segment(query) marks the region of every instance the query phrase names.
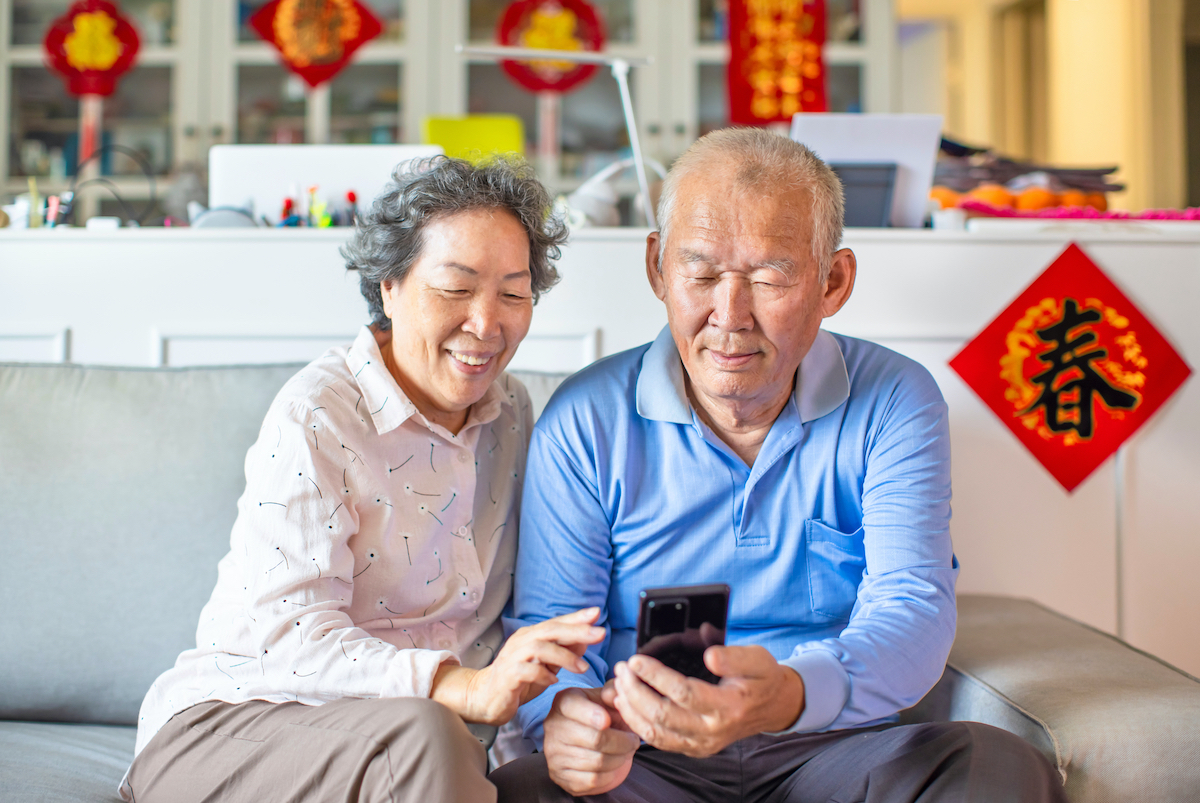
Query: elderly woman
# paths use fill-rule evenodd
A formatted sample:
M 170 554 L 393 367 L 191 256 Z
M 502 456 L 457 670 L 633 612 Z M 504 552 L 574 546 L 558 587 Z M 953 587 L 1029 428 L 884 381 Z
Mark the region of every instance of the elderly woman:
M 500 615 L 510 595 L 517 538 L 518 502 L 532 417 L 527 391 L 504 370 L 529 328 L 533 304 L 558 278 L 553 264 L 566 231 L 550 214 L 550 200 L 528 167 L 501 161 L 480 167 L 440 156 L 397 174 L 342 251 L 349 269 L 358 271 L 373 321 L 349 347 L 330 350 L 291 379 L 275 399 L 245 463 L 247 484 L 213 595 L 201 614 L 196 643 L 151 687 L 141 709 L 136 756 L 120 792 L 129 801 L 243 800 L 494 801 L 483 748 L 463 722 L 499 725 L 555 680 L 559 667 L 583 671 L 583 649 L 604 637 L 592 608 L 522 629 L 503 643 Z

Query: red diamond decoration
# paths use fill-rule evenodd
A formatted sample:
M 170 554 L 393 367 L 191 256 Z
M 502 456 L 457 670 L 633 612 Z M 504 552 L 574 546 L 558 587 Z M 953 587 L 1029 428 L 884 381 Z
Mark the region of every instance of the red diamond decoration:
M 1167 401 L 1189 376 L 1190 368 L 1160 332 L 1074 242 L 1036 279 L 949 364 L 1069 493 L 1074 490 Z
M 271 0 L 250 17 L 249 24 L 260 37 L 277 48 L 286 67 L 298 75 L 314 88 L 331 79 L 347 65 L 356 49 L 382 33 L 382 24 L 374 14 L 357 0 Z

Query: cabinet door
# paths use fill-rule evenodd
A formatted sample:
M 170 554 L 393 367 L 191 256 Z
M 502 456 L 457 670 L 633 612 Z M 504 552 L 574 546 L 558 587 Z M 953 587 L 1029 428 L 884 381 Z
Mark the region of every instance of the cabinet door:
M 729 57 L 728 34 L 729 0 L 669 0 L 668 5 L 686 12 L 665 25 L 662 47 L 672 68 L 663 74 L 665 96 L 671 98 L 665 150 L 669 158 L 679 154 L 698 137 L 729 124 L 727 77 Z M 827 0 L 827 43 L 824 50 L 831 112 L 890 112 L 892 104 L 890 63 L 894 57 L 894 26 L 891 0 Z
M 589 176 L 613 162 L 630 155 L 631 148 L 618 86 L 609 68 L 602 66 L 588 82 L 559 98 L 554 119 L 558 131 L 557 156 L 551 163 L 539 159 L 540 178 L 554 191 L 570 191 Z M 514 113 L 521 118 L 525 132 L 527 157 L 533 161 L 537 152 L 540 125 L 537 96 L 510 80 L 493 60 L 467 59 L 463 68 L 466 98 L 465 113 Z M 675 6 L 678 0 L 591 0 L 605 23 L 607 38 L 605 51 L 613 55 L 630 57 L 652 55 L 657 49 L 664 6 Z M 630 92 L 644 154 L 656 157 L 661 130 L 659 64 L 635 67 L 630 73 Z M 466 0 L 461 28 L 467 42 L 477 45 L 495 44 L 497 25 L 510 0 Z M 621 186 L 632 193 L 635 186 L 631 173 Z
M 421 41 L 421 30 L 415 38 L 411 33 L 412 16 L 410 6 L 417 5 L 423 10 L 430 0 L 360 0 L 383 23 L 383 33 L 356 51 L 350 64 L 331 80 L 314 89 L 281 65 L 277 50 L 257 36 L 248 21 L 269 0 L 212 0 L 208 4 L 207 28 L 211 31 L 207 70 L 209 104 L 208 143 L 391 143 L 416 140 L 411 117 L 406 107 L 407 67 L 410 40 Z
M 172 173 L 183 160 L 196 158 L 195 149 L 185 147 L 185 133 L 191 124 L 199 94 L 195 71 L 185 64 L 188 54 L 198 50 L 198 30 L 183 24 L 191 0 L 124 0 L 120 7 L 137 29 L 142 43 L 136 65 L 120 79 L 115 92 L 104 100 L 100 144 L 114 147 L 103 149 L 97 157 L 99 180 L 87 188 L 80 187 L 80 219 L 98 211 L 129 217 L 140 216 L 147 224 L 162 220 L 162 209 L 146 208 L 153 180 L 161 196 L 163 178 Z M 36 177 L 41 194 L 58 194 L 68 187 L 78 159 L 80 102 L 68 93 L 60 77 L 45 68 L 41 43 L 50 24 L 69 9 L 70 0 L 0 0 L 0 35 L 5 41 L 0 50 L 0 133 L 5 141 L 0 157 L 1 194 L 23 192 L 30 177 Z

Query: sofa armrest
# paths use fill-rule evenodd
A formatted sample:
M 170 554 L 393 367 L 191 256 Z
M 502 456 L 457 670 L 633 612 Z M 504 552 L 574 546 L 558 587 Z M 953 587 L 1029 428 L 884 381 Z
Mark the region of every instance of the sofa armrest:
M 978 595 L 958 596 L 958 630 L 945 673 L 933 690 L 902 718 L 906 722 L 961 720 L 983 722 L 1013 732 L 1039 748 L 1058 768 L 1072 803 L 1102 803 L 1137 800 L 1175 801 L 1196 800 L 1200 786 L 1200 680 L 1112 637 L 1027 600 Z

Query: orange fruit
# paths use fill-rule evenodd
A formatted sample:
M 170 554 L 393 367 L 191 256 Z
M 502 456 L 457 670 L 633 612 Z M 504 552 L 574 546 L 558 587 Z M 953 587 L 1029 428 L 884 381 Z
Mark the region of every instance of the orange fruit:
M 1106 211 L 1108 207 L 1106 196 L 1106 194 L 1102 192 L 1094 192 L 1087 195 L 1087 205 L 1092 207 L 1100 211 Z
M 997 184 L 982 184 L 967 193 L 968 197 L 999 208 L 1012 208 L 1014 201 L 1014 195 L 1001 185 Z
M 1087 205 L 1087 194 L 1080 190 L 1076 189 L 1069 189 L 1060 194 L 1060 205 L 1067 207 L 1083 207 Z
M 1031 186 L 1022 191 L 1015 199 L 1015 208 L 1024 211 L 1033 211 L 1058 206 L 1059 196 L 1045 188 L 1037 186 Z
M 931 188 L 930 198 L 939 202 L 941 209 L 953 208 L 957 206 L 961 197 L 959 193 L 943 185 L 937 185 Z

